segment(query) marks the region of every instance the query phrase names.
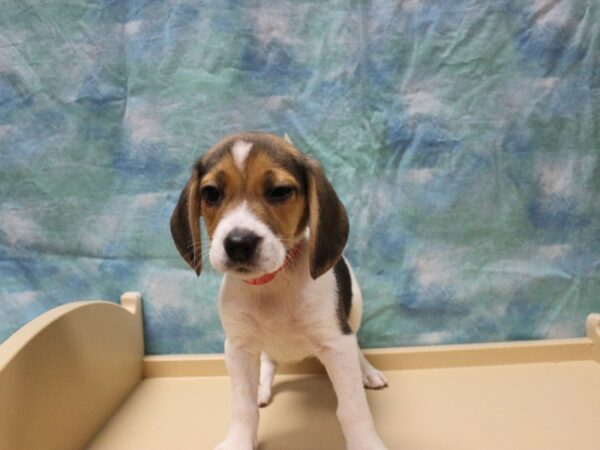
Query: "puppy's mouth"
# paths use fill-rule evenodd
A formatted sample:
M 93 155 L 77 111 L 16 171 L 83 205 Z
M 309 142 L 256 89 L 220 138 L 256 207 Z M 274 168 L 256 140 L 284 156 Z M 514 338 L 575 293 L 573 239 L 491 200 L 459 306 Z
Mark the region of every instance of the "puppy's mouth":
M 253 275 L 262 272 L 255 265 L 251 264 L 243 264 L 230 261 L 226 263 L 225 271 L 227 272 L 244 276 L 249 275 Z
M 241 274 L 246 274 L 251 273 L 254 271 L 249 268 L 244 266 L 237 266 L 232 268 L 231 268 L 228 270 Z
M 250 279 L 254 278 L 259 277 L 272 272 L 278 268 L 265 267 L 257 262 L 252 262 L 242 263 L 233 261 L 229 261 L 225 263 L 225 268 L 224 272 L 239 278 L 246 279 Z

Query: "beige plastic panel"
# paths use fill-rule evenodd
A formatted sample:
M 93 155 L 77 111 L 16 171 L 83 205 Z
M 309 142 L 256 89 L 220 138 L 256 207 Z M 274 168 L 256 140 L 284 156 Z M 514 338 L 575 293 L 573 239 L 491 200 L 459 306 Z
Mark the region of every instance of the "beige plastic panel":
M 372 364 L 382 370 L 413 370 L 506 365 L 564 361 L 573 361 L 600 360 L 600 340 L 594 330 L 600 330 L 600 326 L 588 319 L 588 338 L 519 342 L 413 347 L 364 350 L 365 354 Z M 226 376 L 227 372 L 223 355 L 151 355 L 144 358 L 144 377 L 219 376 Z M 308 359 L 298 363 L 282 364 L 278 369 L 277 374 L 316 374 L 326 372 L 316 359 Z
M 600 362 L 600 313 L 594 313 L 588 315 L 586 322 L 586 326 L 587 336 L 593 343 L 594 356 L 596 361 Z
M 100 301 L 70 303 L 47 312 L 26 325 L 0 346 L 0 450 L 65 450 L 82 448 L 123 401 L 138 383 L 142 375 L 143 339 L 141 316 L 141 294 L 128 292 L 121 297 L 122 306 Z
M 502 365 L 497 366 L 385 371 L 390 384 L 387 389 L 367 392 L 376 427 L 391 450 L 600 450 L 600 364 L 592 361 L 567 361 L 569 362 Z M 210 450 L 225 436 L 231 413 L 230 378 L 221 376 L 145 378 L 135 391 L 91 444 L 87 450 Z M 345 450 L 344 442 L 336 416 L 336 398 L 330 382 L 325 375 L 275 375 L 273 404 L 261 409 L 257 450 Z
M 107 302 L 81 302 L 58 307 L 28 324 L 0 347 L 0 450 L 65 450 L 83 448 L 98 450 L 122 450 L 209 449 L 224 436 L 229 419 L 230 389 L 222 355 L 178 355 L 143 357 L 144 378 L 141 382 L 143 349 L 140 294 L 130 293 L 121 297 L 123 307 Z M 587 318 L 587 338 L 546 341 L 372 350 L 367 352 L 369 359 L 386 373 L 391 385 L 387 390 L 367 392 L 377 427 L 390 449 L 455 450 L 564 450 L 568 448 L 597 448 L 600 409 L 600 315 L 594 313 Z M 261 411 L 259 450 L 343 450 L 344 444 L 335 415 L 336 400 L 330 383 L 315 360 L 282 367 L 274 381 L 274 403 Z
M 388 389 L 366 392 L 377 428 L 390 450 L 547 450 L 600 449 L 600 363 L 600 314 L 587 318 L 587 338 L 544 341 L 370 350 L 367 355 L 386 375 L 390 383 Z M 87 450 L 185 450 L 210 449 L 225 436 L 230 418 L 231 390 L 222 355 L 166 355 L 144 357 L 146 378 L 91 443 Z M 273 403 L 261 410 L 257 450 L 343 450 L 345 445 L 335 413 L 337 401 L 330 382 L 315 362 L 284 366 L 275 378 Z

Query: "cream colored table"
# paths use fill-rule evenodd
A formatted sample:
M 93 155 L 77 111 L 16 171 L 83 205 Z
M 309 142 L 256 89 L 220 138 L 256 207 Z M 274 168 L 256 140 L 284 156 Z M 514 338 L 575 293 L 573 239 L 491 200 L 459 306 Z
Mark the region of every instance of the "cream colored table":
M 144 356 L 140 294 L 128 293 L 122 296 L 121 306 L 106 302 L 75 302 L 47 312 L 18 331 L 0 347 L 0 450 L 63 450 L 85 448 L 96 450 L 160 450 L 211 449 L 225 434 L 229 417 L 230 391 L 222 355 Z M 370 350 L 367 357 L 385 372 L 391 385 L 385 390 L 367 392 L 379 432 L 390 450 L 549 450 L 600 449 L 600 315 L 592 314 L 587 321 L 587 338 L 511 343 Z M 259 450 L 333 450 L 345 448 L 335 415 L 336 401 L 331 385 L 316 361 L 306 361 L 300 364 L 283 366 L 275 380 L 273 403 L 260 411 Z

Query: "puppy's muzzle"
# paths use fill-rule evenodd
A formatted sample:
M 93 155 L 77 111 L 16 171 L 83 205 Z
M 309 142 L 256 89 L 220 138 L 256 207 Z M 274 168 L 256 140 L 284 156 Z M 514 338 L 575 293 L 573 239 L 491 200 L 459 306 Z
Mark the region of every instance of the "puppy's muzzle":
M 246 263 L 250 261 L 255 254 L 258 245 L 263 238 L 252 231 L 245 229 L 234 228 L 227 236 L 224 241 L 224 247 L 230 261 L 238 263 Z

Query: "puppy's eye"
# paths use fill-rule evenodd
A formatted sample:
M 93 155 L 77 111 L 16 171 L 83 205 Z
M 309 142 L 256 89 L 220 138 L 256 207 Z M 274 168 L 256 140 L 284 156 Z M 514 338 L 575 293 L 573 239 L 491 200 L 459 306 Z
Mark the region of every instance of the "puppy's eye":
M 201 193 L 202 199 L 209 205 L 215 205 L 219 203 L 222 199 L 223 195 L 221 191 L 217 187 L 213 186 L 206 186 L 202 188 Z
M 286 200 L 291 197 L 295 189 L 291 186 L 276 186 L 267 189 L 265 195 L 266 199 L 270 202 L 276 203 L 277 202 L 282 202 Z

